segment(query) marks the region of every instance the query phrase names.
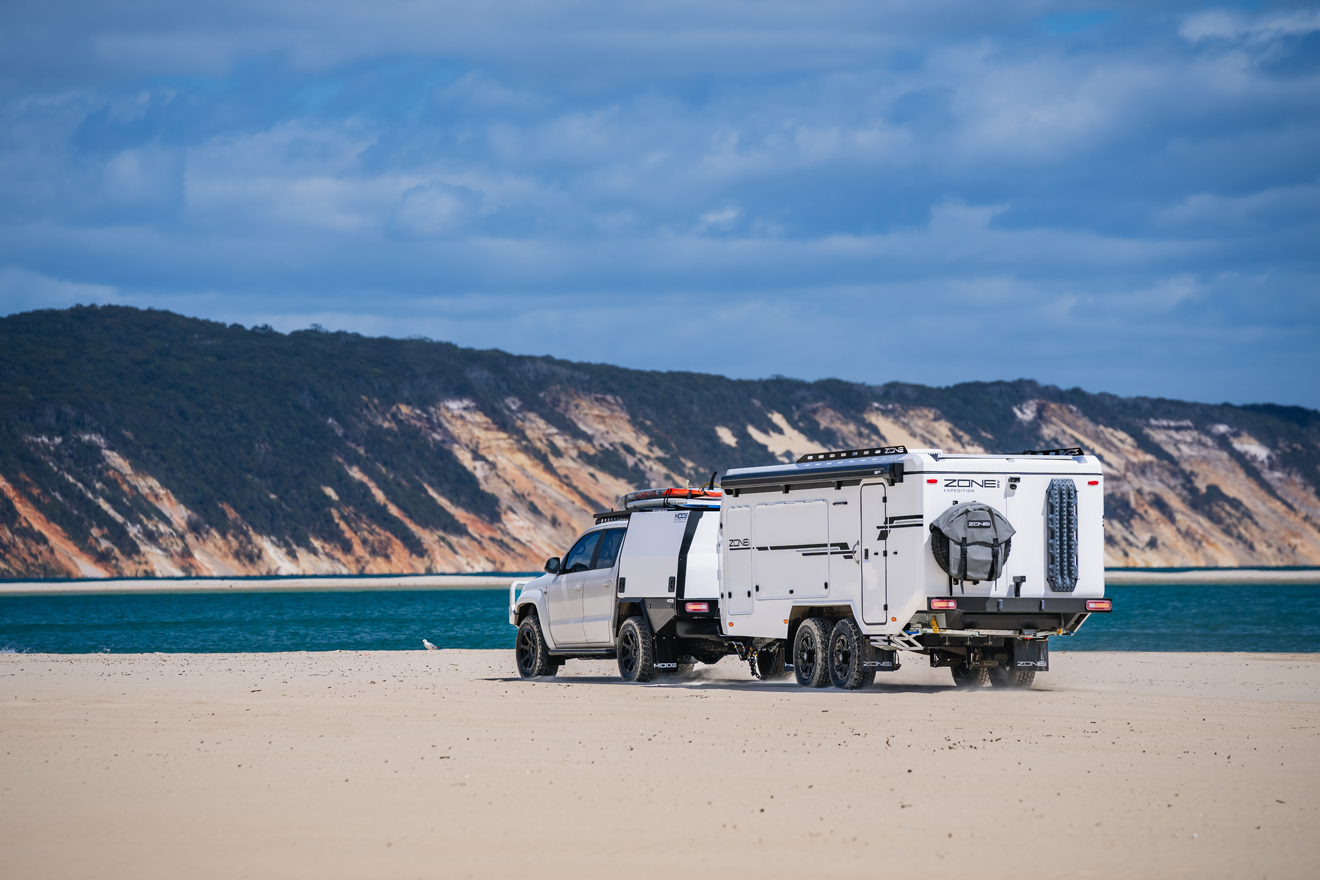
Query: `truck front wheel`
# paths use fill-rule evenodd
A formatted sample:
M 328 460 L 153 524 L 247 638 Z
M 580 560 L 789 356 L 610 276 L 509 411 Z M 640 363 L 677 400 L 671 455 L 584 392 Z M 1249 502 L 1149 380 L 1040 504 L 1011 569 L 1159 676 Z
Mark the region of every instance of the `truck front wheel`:
M 641 616 L 634 616 L 625 621 L 620 630 L 617 643 L 617 658 L 620 675 L 624 681 L 635 682 L 647 682 L 653 680 L 657 674 L 654 664 L 654 640 L 650 628 Z
M 802 622 L 797 631 L 794 641 L 793 657 L 794 673 L 799 686 L 812 688 L 823 688 L 830 684 L 828 647 L 830 630 L 828 621 L 818 618 L 811 618 Z
M 516 637 L 515 656 L 519 673 L 523 679 L 554 675 L 561 664 L 552 659 L 536 614 L 532 612 L 520 624 Z
M 865 665 L 871 658 L 870 644 L 853 618 L 847 618 L 838 622 L 832 631 L 829 644 L 829 673 L 832 684 L 840 689 L 859 689 L 874 684 L 876 669 Z

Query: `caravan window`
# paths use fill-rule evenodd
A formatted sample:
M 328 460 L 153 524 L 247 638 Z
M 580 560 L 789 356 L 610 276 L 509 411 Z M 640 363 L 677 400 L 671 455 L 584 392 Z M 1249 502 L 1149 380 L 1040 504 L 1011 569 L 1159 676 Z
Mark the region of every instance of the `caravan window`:
M 612 529 L 604 532 L 594 569 L 612 569 L 617 559 L 619 550 L 622 544 L 626 529 Z
M 580 539 L 569 552 L 565 558 L 562 568 L 562 574 L 588 571 L 591 567 L 592 560 L 602 532 L 593 532 Z

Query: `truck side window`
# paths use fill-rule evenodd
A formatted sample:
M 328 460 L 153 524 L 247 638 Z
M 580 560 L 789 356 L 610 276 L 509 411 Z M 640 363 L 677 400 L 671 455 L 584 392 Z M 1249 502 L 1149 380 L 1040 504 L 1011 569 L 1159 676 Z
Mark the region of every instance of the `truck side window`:
M 601 536 L 601 532 L 594 532 L 585 536 L 576 543 L 566 556 L 561 573 L 571 573 L 587 571 L 591 568 L 592 559 Z
M 622 529 L 612 529 L 605 532 L 601 544 L 594 569 L 611 569 L 615 564 L 626 530 Z

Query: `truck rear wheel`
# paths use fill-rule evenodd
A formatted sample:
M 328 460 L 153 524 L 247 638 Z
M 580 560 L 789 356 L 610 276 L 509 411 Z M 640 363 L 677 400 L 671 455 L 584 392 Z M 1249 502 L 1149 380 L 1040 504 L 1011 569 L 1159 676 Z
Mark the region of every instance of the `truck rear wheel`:
M 550 657 L 549 651 L 536 614 L 532 612 L 520 624 L 516 638 L 515 657 L 520 675 L 523 679 L 554 675 L 563 661 L 557 662 Z
M 802 622 L 796 633 L 793 652 L 795 677 L 799 685 L 811 688 L 822 688 L 830 685 L 829 666 L 829 652 L 828 648 L 830 631 L 828 621 L 818 618 L 811 618 Z
M 875 668 L 865 666 L 871 655 L 869 642 L 854 619 L 848 618 L 838 621 L 831 634 L 829 644 L 829 672 L 831 683 L 840 689 L 859 689 L 873 684 L 876 672 Z
M 990 680 L 990 669 L 983 667 L 969 667 L 962 663 L 950 667 L 956 688 L 978 688 L 986 686 Z
M 1034 682 L 1036 669 L 1016 669 L 1009 665 L 999 665 L 988 670 L 990 683 L 996 688 L 1030 688 Z
M 640 616 L 634 616 L 625 621 L 620 630 L 617 643 L 617 658 L 620 675 L 624 681 L 635 682 L 647 682 L 653 680 L 657 673 L 654 664 L 654 639 L 649 626 Z

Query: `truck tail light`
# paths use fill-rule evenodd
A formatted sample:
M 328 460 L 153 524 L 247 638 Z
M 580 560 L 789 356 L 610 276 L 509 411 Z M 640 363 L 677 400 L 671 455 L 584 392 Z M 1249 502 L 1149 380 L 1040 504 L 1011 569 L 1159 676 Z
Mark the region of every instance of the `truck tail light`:
M 930 608 L 933 610 L 955 610 L 957 607 L 957 599 L 932 599 L 930 602 Z
M 709 611 L 709 603 L 705 602 L 689 602 L 684 606 L 687 613 L 703 613 Z
M 1112 610 L 1112 600 L 1108 599 L 1095 599 L 1086 601 L 1086 611 L 1095 611 L 1108 612 Z

